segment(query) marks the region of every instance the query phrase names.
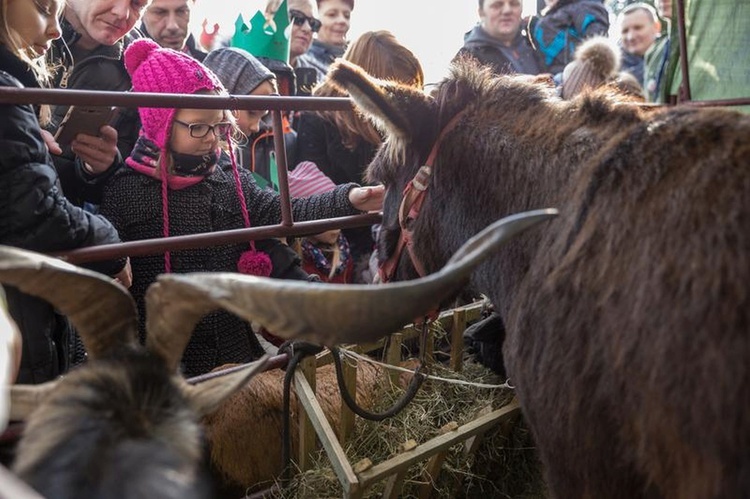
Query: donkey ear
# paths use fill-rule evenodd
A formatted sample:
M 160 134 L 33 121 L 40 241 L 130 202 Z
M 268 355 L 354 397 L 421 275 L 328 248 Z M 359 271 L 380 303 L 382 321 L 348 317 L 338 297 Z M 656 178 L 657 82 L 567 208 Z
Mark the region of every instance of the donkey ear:
M 368 75 L 361 67 L 340 58 L 329 67 L 328 79 L 336 86 L 349 94 L 361 112 L 383 133 L 403 139 L 413 137 L 416 127 L 409 116 L 424 116 L 429 104 L 429 99 L 424 92 L 408 86 L 376 79 Z

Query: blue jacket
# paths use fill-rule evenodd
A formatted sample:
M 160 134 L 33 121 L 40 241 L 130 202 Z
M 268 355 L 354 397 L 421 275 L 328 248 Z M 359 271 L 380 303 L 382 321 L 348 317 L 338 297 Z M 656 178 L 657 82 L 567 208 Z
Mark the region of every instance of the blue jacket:
M 550 11 L 540 18 L 532 20 L 529 31 L 534 45 L 540 57 L 540 62 L 545 71 L 554 75 L 563 71 L 564 67 L 574 59 L 575 50 L 584 39 L 597 35 L 607 35 L 609 28 L 609 14 L 601 0 L 560 0 Z

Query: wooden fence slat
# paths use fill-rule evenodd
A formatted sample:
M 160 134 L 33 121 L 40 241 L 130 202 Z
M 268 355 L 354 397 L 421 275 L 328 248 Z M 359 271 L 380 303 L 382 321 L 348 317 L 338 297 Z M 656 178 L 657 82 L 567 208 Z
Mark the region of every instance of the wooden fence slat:
M 330 425 L 310 385 L 305 377 L 301 372 L 297 371 L 295 375 L 295 385 L 299 400 L 312 421 L 314 428 L 342 485 L 346 493 L 353 492 L 358 486 L 359 480 L 345 454 L 344 450 L 337 439 L 334 431 Z
M 355 414 L 344 401 L 342 396 L 340 410 L 339 439 L 341 445 L 345 444 L 348 439 L 354 431 L 355 421 Z M 357 362 L 353 359 L 342 359 L 342 370 L 345 388 L 352 396 L 356 401 L 356 388 Z
M 385 362 L 394 366 L 398 366 L 401 360 L 401 351 L 403 343 L 403 334 L 399 332 L 390 334 L 388 346 L 386 351 Z M 397 385 L 399 380 L 400 373 L 394 370 L 390 370 L 386 373 L 392 385 Z
M 386 482 L 383 494 L 383 499 L 397 499 L 400 497 L 407 471 L 406 469 L 401 471 L 390 476 L 386 481 Z
M 518 402 L 515 398 L 511 403 L 485 416 L 480 417 L 460 427 L 456 430 L 447 434 L 438 436 L 420 445 L 412 451 L 405 452 L 374 466 L 370 469 L 358 475 L 361 486 L 366 487 L 376 481 L 405 469 L 413 464 L 441 451 L 445 450 L 469 437 L 485 431 L 502 421 L 518 413 L 520 408 Z
M 303 410 L 304 404 L 303 397 L 299 396 L 299 388 L 297 388 L 298 400 L 298 405 L 297 410 L 299 425 L 299 434 L 298 467 L 303 471 L 309 469 L 312 463 L 312 455 L 316 446 L 316 441 L 314 427 L 314 422 L 310 416 L 310 413 Z M 301 361 L 295 374 L 295 380 L 297 374 L 306 379 L 314 398 L 316 379 L 316 366 L 314 358 L 308 357 Z
M 453 314 L 453 321 L 451 329 L 451 348 L 449 365 L 450 369 L 456 372 L 460 372 L 462 370 L 463 360 L 463 334 L 466 329 L 466 324 L 467 322 L 465 310 L 455 310 Z
M 448 454 L 447 450 L 442 452 L 439 452 L 431 457 L 422 476 L 425 482 L 419 487 L 418 496 L 419 499 L 428 499 L 431 495 L 434 488 L 434 484 L 437 480 L 441 470 L 444 461 Z

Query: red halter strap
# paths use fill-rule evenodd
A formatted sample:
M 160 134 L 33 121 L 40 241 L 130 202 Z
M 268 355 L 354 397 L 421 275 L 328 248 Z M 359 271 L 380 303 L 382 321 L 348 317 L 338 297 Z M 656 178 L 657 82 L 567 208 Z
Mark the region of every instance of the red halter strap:
M 399 224 L 401 229 L 397 246 L 393 254 L 379 266 L 379 274 L 381 282 L 390 282 L 393 278 L 402 254 L 405 247 L 414 267 L 420 277 L 424 277 L 426 273 L 424 266 L 414 253 L 413 246 L 413 224 L 419 215 L 431 178 L 433 167 L 440 145 L 447 134 L 453 130 L 465 112 L 461 111 L 452 118 L 441 131 L 432 148 L 425 164 L 421 166 L 413 179 L 405 187 L 399 209 Z

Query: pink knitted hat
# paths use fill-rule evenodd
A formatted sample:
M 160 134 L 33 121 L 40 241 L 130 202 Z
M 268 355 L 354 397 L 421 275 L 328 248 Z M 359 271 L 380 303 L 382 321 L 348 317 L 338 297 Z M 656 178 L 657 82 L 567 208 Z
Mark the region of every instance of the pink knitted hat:
M 207 68 L 187 54 L 167 48 L 163 48 L 149 38 L 135 40 L 129 45 L 124 54 L 124 63 L 132 81 L 134 91 L 139 92 L 185 94 L 194 94 L 201 90 L 225 92 L 224 88 L 216 76 Z M 173 120 L 176 110 L 169 108 L 139 108 L 142 125 L 143 134 L 163 150 L 168 143 Z
M 335 189 L 336 186 L 333 181 L 322 172 L 320 170 L 315 163 L 309 161 L 299 162 L 293 171 L 289 172 L 288 177 L 290 193 L 290 197 L 306 197 L 315 194 L 329 192 Z
M 213 91 L 226 94 L 224 87 L 214 73 L 199 62 L 184 53 L 167 48 L 163 48 L 150 39 L 138 39 L 129 45 L 124 54 L 124 62 L 132 81 L 134 91 L 139 92 L 187 94 L 194 94 L 202 90 Z M 170 139 L 173 120 L 177 110 L 170 108 L 138 108 L 142 124 L 142 134 L 157 145 L 164 155 Z M 264 276 L 270 275 L 272 268 L 270 257 L 266 254 L 255 250 L 254 242 L 250 241 L 250 250 L 242 253 L 238 265 L 238 271 L 248 274 Z M 232 164 L 232 171 L 244 221 L 246 228 L 251 226 L 245 198 L 243 192 L 230 140 L 229 151 Z M 162 168 L 160 174 L 162 182 L 162 200 L 164 237 L 169 237 L 168 182 L 166 169 Z M 171 272 L 171 259 L 170 252 L 165 252 L 165 272 Z

